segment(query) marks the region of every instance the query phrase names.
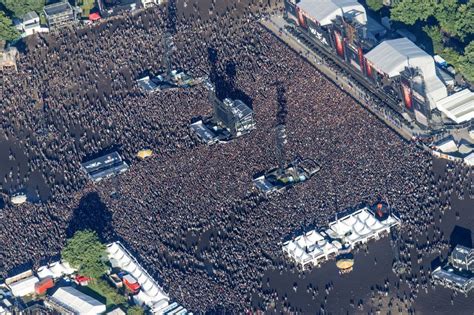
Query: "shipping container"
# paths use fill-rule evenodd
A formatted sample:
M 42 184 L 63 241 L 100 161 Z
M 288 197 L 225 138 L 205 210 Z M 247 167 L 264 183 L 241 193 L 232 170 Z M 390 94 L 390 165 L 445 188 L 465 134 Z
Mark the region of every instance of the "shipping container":
M 39 295 L 41 295 L 45 294 L 47 290 L 53 287 L 54 287 L 54 282 L 52 277 L 46 277 L 35 284 L 35 293 Z

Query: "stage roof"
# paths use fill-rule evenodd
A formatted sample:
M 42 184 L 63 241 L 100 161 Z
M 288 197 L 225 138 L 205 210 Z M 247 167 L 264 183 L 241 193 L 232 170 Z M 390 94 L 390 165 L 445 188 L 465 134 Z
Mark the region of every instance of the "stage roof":
M 408 39 L 406 38 L 399 38 L 401 39 L 385 40 L 365 55 L 366 58 L 371 64 L 375 68 L 391 77 L 397 76 L 408 65 L 420 68 L 426 77 L 425 71 L 430 72 L 435 70 L 434 61 L 432 57 Z
M 301 10 L 322 25 L 327 25 L 332 24 L 332 20 L 337 16 L 341 16 L 341 9 L 345 17 L 350 17 L 363 24 L 367 24 L 367 18 L 365 9 L 357 0 L 303 0 L 296 5 L 301 9 Z
M 366 54 L 365 56 L 372 66 L 380 72 L 384 73 L 390 77 L 398 76 L 407 66 L 419 69 L 423 75 L 423 77 L 426 93 L 429 99 L 431 110 L 437 106 L 437 102 L 447 96 L 447 90 L 445 85 L 437 75 L 433 57 L 431 56 L 407 38 L 400 38 L 398 39 L 388 40 L 384 41 Z

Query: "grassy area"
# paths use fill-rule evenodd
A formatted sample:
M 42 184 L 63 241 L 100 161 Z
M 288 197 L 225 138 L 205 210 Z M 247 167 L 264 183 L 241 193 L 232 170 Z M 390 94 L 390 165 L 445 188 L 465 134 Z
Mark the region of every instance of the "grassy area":
M 89 283 L 88 287 L 80 287 L 85 293 L 90 295 L 105 303 L 108 310 L 114 308 L 115 306 L 126 305 L 127 301 L 126 297 L 118 292 L 116 288 L 112 287 L 107 281 L 102 279 L 99 279 Z

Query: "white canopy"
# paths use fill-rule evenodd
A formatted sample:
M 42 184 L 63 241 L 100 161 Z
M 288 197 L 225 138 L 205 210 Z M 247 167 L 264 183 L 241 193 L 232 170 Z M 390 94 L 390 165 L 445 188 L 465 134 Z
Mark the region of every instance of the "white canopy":
M 35 284 L 39 282 L 39 279 L 35 276 L 31 276 L 29 277 L 21 280 L 10 284 L 8 285 L 11 291 L 13 296 L 20 297 L 32 294 L 35 292 Z
M 319 24 L 324 25 L 332 24 L 332 20 L 336 18 L 336 16 L 352 17 L 360 23 L 365 25 L 367 22 L 367 18 L 365 9 L 357 0 L 303 0 L 296 5 L 310 18 L 316 20 Z
M 456 123 L 460 123 L 471 120 L 474 116 L 474 93 L 468 89 L 464 89 L 441 100 L 437 102 L 437 108 Z
M 52 296 L 53 299 L 81 314 L 87 315 L 98 314 L 105 312 L 106 306 L 92 297 L 81 292 L 71 286 L 67 286 L 58 288 Z

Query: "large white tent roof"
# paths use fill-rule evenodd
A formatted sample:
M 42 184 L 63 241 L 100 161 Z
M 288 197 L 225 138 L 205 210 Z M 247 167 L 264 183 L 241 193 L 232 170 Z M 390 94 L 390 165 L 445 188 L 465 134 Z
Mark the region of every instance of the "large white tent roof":
M 398 38 L 400 39 L 387 40 L 382 42 L 365 55 L 366 58 L 374 68 L 390 77 L 395 77 L 408 66 L 419 69 L 422 73 L 426 92 L 430 102 L 430 106 L 433 110 L 437 105 L 437 102 L 447 96 L 447 91 L 446 87 L 436 73 L 436 69 L 433 57 L 427 53 L 407 38 Z
M 87 315 L 88 314 L 97 314 L 105 312 L 106 306 L 102 303 L 70 286 L 58 288 L 52 296 L 53 299 L 81 314 Z
M 366 59 L 370 62 L 373 67 L 391 77 L 397 76 L 408 65 L 419 67 L 423 72 L 426 75 L 423 70 L 430 70 L 435 71 L 434 61 L 432 57 L 407 38 L 398 38 L 400 39 L 385 40 L 370 51 L 365 55 Z
M 303 0 L 296 5 L 301 9 L 301 10 L 322 25 L 328 25 L 332 23 L 332 20 L 339 16 L 351 17 L 358 21 L 359 23 L 366 24 L 367 18 L 365 9 L 357 0 Z
M 457 123 L 461 123 L 469 120 L 474 118 L 474 93 L 468 89 L 464 89 L 441 100 L 437 102 L 438 109 L 451 119 Z
M 35 276 L 31 276 L 29 277 L 10 284 L 9 283 L 9 287 L 14 297 L 15 296 L 21 297 L 34 293 L 35 291 L 35 284 L 39 282 L 39 279 Z

